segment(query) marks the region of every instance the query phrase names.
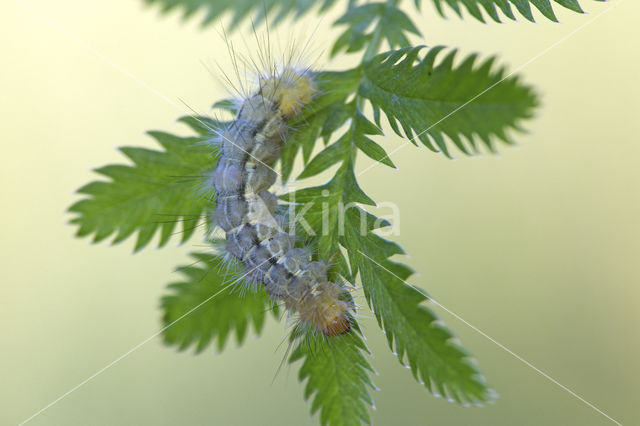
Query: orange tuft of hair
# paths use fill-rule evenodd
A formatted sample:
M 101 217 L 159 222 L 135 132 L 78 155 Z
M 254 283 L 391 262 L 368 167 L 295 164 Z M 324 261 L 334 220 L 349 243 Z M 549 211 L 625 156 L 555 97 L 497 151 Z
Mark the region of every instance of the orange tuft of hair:
M 346 333 L 350 331 L 351 327 L 351 323 L 346 314 L 342 314 L 334 319 L 331 323 L 328 324 L 321 330 L 323 334 L 330 337 Z
M 351 323 L 347 315 L 348 310 L 352 307 L 350 303 L 339 299 L 343 289 L 333 283 L 325 281 L 318 286 L 312 296 L 309 295 L 296 303 L 300 318 L 304 322 L 313 324 L 317 329 L 327 336 L 333 336 L 346 333 L 351 329 Z

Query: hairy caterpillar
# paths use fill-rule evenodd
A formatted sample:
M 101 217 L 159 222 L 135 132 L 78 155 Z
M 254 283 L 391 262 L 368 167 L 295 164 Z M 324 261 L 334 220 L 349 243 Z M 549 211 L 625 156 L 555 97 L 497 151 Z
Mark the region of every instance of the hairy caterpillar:
M 275 183 L 277 175 L 271 166 L 279 157 L 289 131 L 289 121 L 300 113 L 301 109 L 310 103 L 317 89 L 310 72 L 285 67 L 282 71 L 261 80 L 257 92 L 243 100 L 233 122 L 219 134 L 220 156 L 211 180 L 217 194 L 217 205 L 211 220 L 226 233 L 225 249 L 229 256 L 242 262 L 251 280 L 263 284 L 271 298 L 283 302 L 288 311 L 296 313 L 303 324 L 312 326 L 328 337 L 348 332 L 352 327 L 347 313 L 353 305 L 342 297 L 345 291 L 338 283 L 331 282 L 327 277 L 328 265 L 321 261 L 312 261 L 309 249 L 295 247 L 295 237 L 286 231 L 286 217 L 276 212 L 278 206 L 277 197 L 268 190 Z

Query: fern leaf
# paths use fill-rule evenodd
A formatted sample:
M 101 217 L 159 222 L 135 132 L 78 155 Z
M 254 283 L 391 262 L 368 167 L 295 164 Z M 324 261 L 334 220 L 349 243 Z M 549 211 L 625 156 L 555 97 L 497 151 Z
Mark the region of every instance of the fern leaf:
M 550 0 L 433 0 L 437 11 L 443 16 L 445 16 L 444 5 L 449 6 L 458 16 L 462 17 L 462 6 L 466 9 L 470 15 L 481 22 L 485 22 L 485 18 L 483 12 L 496 22 L 501 22 L 500 12 L 509 19 L 516 20 L 516 15 L 514 14 L 513 7 L 524 17 L 531 22 L 536 22 L 532 10 L 532 5 L 548 19 L 554 22 L 558 22 L 557 18 Z M 553 0 L 554 3 L 578 13 L 584 13 L 580 5 L 577 0 Z M 597 1 L 607 1 L 605 0 L 594 0 Z
M 163 331 L 164 343 L 177 346 L 181 351 L 193 345 L 196 352 L 200 352 L 215 340 L 218 351 L 222 350 L 230 335 L 234 332 L 238 345 L 242 343 L 251 324 L 258 334 L 262 331 L 267 313 L 271 309 L 276 319 L 278 315 L 278 308 L 272 305 L 263 287 L 254 292 L 239 292 L 239 286 L 234 286 L 234 278 L 242 277 L 242 268 L 236 265 L 232 266 L 226 265 L 221 256 L 202 253 L 191 254 L 197 260 L 197 264 L 179 268 L 180 273 L 184 276 L 184 280 L 168 285 L 169 293 L 160 300 L 163 313 L 163 323 L 167 328 Z
M 374 404 L 368 389 L 374 388 L 370 375 L 373 371 L 365 356 L 369 352 L 355 328 L 351 333 L 326 339 L 321 337 L 311 337 L 300 341 L 289 359 L 290 363 L 303 359 L 299 372 L 299 381 L 306 381 L 304 393 L 305 399 L 313 398 L 311 409 L 312 415 L 320 410 L 320 422 L 324 425 L 328 424 L 332 426 L 359 426 L 362 422 L 370 423 L 368 407 Z
M 331 135 L 350 119 L 353 111 L 346 104 L 347 98 L 356 92 L 361 76 L 360 68 L 337 72 L 317 72 L 314 76 L 314 80 L 318 86 L 318 94 L 314 99 L 312 106 L 304 110 L 302 115 L 291 123 L 292 131 L 284 147 L 280 160 L 282 181 L 286 182 L 290 177 L 295 159 L 299 151 L 302 151 L 304 164 L 308 163 L 311 154 L 318 139 L 321 138 L 326 142 L 330 139 Z
M 213 168 L 215 157 L 211 147 L 202 143 L 204 139 L 196 137 L 184 138 L 161 132 L 148 132 L 162 146 L 165 151 L 125 147 L 120 150 L 132 161 L 134 165 L 108 165 L 95 170 L 99 174 L 110 179 L 106 181 L 94 181 L 80 188 L 77 192 L 87 197 L 73 204 L 68 210 L 77 216 L 70 221 L 78 226 L 77 236 L 94 235 L 94 243 L 115 235 L 113 243 L 123 241 L 137 231 L 136 251 L 146 246 L 159 230 L 161 235 L 158 245 L 163 246 L 168 242 L 178 223 L 182 222 L 182 243 L 196 231 L 205 207 L 212 205 L 209 197 L 200 189 L 205 173 Z
M 376 235 L 370 227 L 364 232 L 360 231 L 362 211 L 350 210 L 346 212 L 347 219 L 346 234 L 342 240 L 344 247 L 348 251 L 353 273 L 359 272 L 367 301 L 375 313 L 378 323 L 385 332 L 389 344 L 402 364 L 406 363 L 417 380 L 425 385 L 428 390 L 435 395 L 442 396 L 462 404 L 480 404 L 491 400 L 494 394 L 478 370 L 468 352 L 458 344 L 453 335 L 424 303 L 427 297 L 422 291 L 406 283 L 406 279 L 412 274 L 412 270 L 405 265 L 391 261 L 388 257 L 404 253 L 399 246 Z
M 203 10 L 206 14 L 202 22 L 202 26 L 209 25 L 226 12 L 232 14 L 231 29 L 235 27 L 246 18 L 252 16 L 254 21 L 258 23 L 264 22 L 265 14 L 274 13 L 273 24 L 278 24 L 289 15 L 299 17 L 307 12 L 319 3 L 321 12 L 331 7 L 335 0 L 264 0 L 260 1 L 246 0 L 144 0 L 147 4 L 160 6 L 162 14 L 167 13 L 175 9 L 181 9 L 185 20 Z
M 450 157 L 445 135 L 463 152 L 469 154 L 479 152 L 478 139 L 492 151 L 496 150 L 492 139 L 496 138 L 506 143 L 512 143 L 506 133 L 509 129 L 518 129 L 521 121 L 531 117 L 534 109 L 537 105 L 537 98 L 530 87 L 521 83 L 517 76 L 506 76 L 503 68 L 495 69 L 493 57 L 479 64 L 476 55 L 470 55 L 458 64 L 454 64 L 457 50 L 452 50 L 437 64 L 436 59 L 445 48 L 440 46 L 430 49 L 422 60 L 418 56 L 423 47 L 410 47 L 384 53 L 377 56 L 363 66 L 364 76 L 358 93 L 370 101 L 374 109 L 374 114 L 379 125 L 380 109 L 384 112 L 395 133 L 408 138 L 413 142 L 418 139 L 433 151 L 440 151 Z
M 334 43 L 330 53 L 332 57 L 343 50 L 350 53 L 364 49 L 374 37 L 381 37 L 385 39 L 390 49 L 409 45 L 408 34 L 420 35 L 420 32 L 405 12 L 390 3 L 378 2 L 373 2 L 354 7 L 350 7 L 343 16 L 336 21 L 334 25 L 343 25 L 347 27 Z M 375 28 L 371 28 L 375 22 Z

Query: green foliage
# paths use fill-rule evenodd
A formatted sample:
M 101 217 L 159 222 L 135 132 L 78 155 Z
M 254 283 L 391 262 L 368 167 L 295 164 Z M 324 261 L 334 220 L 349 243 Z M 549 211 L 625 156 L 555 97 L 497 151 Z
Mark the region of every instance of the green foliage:
M 324 185 L 301 189 L 282 198 L 303 206 L 298 212 L 311 229 L 320 259 L 335 256 L 339 273 L 353 281 L 359 273 L 368 303 L 386 334 L 390 346 L 402 363 L 407 362 L 416 378 L 432 392 L 462 403 L 481 403 L 491 400 L 492 392 L 464 349 L 457 344 L 450 331 L 444 327 L 435 315 L 422 304 L 427 297 L 420 291 L 404 282 L 412 273 L 407 266 L 388 260 L 392 256 L 405 253 L 398 245 L 375 234 L 374 230 L 391 224 L 360 208 L 359 204 L 376 205 L 359 187 L 353 172 L 353 160 L 357 147 L 356 139 L 365 137 L 366 129 L 375 129 L 357 110 L 351 125 L 338 141 L 321 151 L 307 166 L 301 176 L 315 174 L 339 162 L 340 166 L 331 180 Z M 340 246 L 348 253 L 348 260 L 341 255 Z
M 468 354 L 457 342 L 452 334 L 424 304 L 427 298 L 420 290 L 405 283 L 412 270 L 388 258 L 405 253 L 398 245 L 376 235 L 374 230 L 390 224 L 364 210 L 360 205 L 376 205 L 364 192 L 355 178 L 354 167 L 359 150 L 374 160 L 393 167 L 393 163 L 384 150 L 371 136 L 380 136 L 380 111 L 384 111 L 396 133 L 409 137 L 427 128 L 421 140 L 435 151 L 439 149 L 448 155 L 443 135 L 447 136 L 465 153 L 477 152 L 474 133 L 491 149 L 493 136 L 508 141 L 505 131 L 530 116 L 537 102 L 534 94 L 516 78 L 503 79 L 504 71 L 492 71 L 493 59 L 475 67 L 475 54 L 454 68 L 454 51 L 436 66 L 435 61 L 442 48 L 430 49 L 421 61 L 417 61 L 421 48 L 406 48 L 378 55 L 354 69 L 319 79 L 322 96 L 305 120 L 310 125 L 288 141 L 289 162 L 301 145 L 305 167 L 298 179 L 311 177 L 337 165 L 337 171 L 325 185 L 300 189 L 281 198 L 301 206 L 298 219 L 310 227 L 310 235 L 321 259 L 334 258 L 336 273 L 353 282 L 359 275 L 366 297 L 400 362 L 408 364 L 414 376 L 433 393 L 461 403 L 479 404 L 492 400 L 493 393 Z M 331 142 L 312 159 L 304 154 L 318 137 Z M 364 115 L 359 105 L 364 98 L 373 106 L 377 126 Z M 447 123 L 453 111 L 459 112 L 468 107 L 469 111 Z M 346 124 L 345 131 L 335 138 L 331 136 Z M 327 409 L 337 409 L 332 401 L 326 400 Z M 471 144 L 470 149 L 463 144 L 460 135 Z M 436 145 L 431 145 L 427 136 L 435 140 Z M 397 121 L 405 132 L 400 132 Z M 346 259 L 341 248 L 349 255 Z M 487 93 L 477 96 L 491 87 Z
M 399 360 L 409 366 L 415 377 L 433 393 L 461 403 L 479 404 L 492 400 L 493 393 L 468 354 L 456 341 L 452 334 L 424 304 L 427 296 L 404 281 L 412 274 L 408 267 L 388 259 L 404 252 L 398 245 L 376 235 L 373 230 L 390 224 L 363 210 L 359 205 L 376 205 L 364 192 L 355 178 L 354 166 L 358 151 L 362 151 L 375 161 L 394 167 L 385 150 L 370 137 L 381 135 L 379 110 L 384 112 L 396 133 L 409 137 L 428 128 L 420 140 L 435 151 L 448 152 L 443 135 L 448 137 L 465 153 L 476 152 L 475 136 L 493 150 L 492 137 L 508 141 L 505 132 L 530 116 L 536 104 L 535 96 L 529 87 L 521 84 L 516 77 L 504 79 L 504 70 L 493 71 L 493 58 L 475 67 L 476 55 L 471 56 L 457 66 L 453 66 L 455 50 L 436 66 L 436 58 L 443 49 L 439 47 L 429 50 L 421 61 L 418 57 L 422 47 L 401 49 L 376 56 L 355 69 L 319 76 L 321 96 L 306 121 L 309 125 L 288 141 L 288 150 L 295 153 L 300 145 L 305 152 L 318 137 L 331 142 L 313 158 L 303 155 L 305 167 L 298 178 L 303 179 L 316 175 L 336 165 L 338 170 L 325 185 L 300 189 L 281 198 L 305 207 L 298 212 L 311 229 L 310 235 L 321 259 L 335 258 L 337 273 L 353 282 L 359 274 L 367 299 Z M 365 117 L 359 106 L 360 99 L 367 99 L 373 107 L 378 126 Z M 345 124 L 349 126 L 336 138 L 331 137 Z M 456 118 L 451 113 L 457 109 L 461 116 Z M 345 249 L 349 259 L 344 257 L 340 248 Z M 464 146 L 461 136 L 471 145 Z M 435 145 L 431 144 L 427 136 L 433 138 Z
M 211 195 L 200 190 L 199 185 L 204 179 L 203 174 L 211 170 L 216 158 L 211 147 L 203 143 L 203 139 L 196 137 L 184 138 L 161 132 L 148 132 L 165 150 L 160 151 L 143 148 L 125 147 L 119 149 L 134 165 L 108 165 L 94 170 L 99 174 L 110 179 L 106 181 L 94 181 L 80 188 L 77 192 L 89 196 L 70 206 L 69 211 L 77 215 L 70 222 L 78 226 L 77 236 L 94 235 L 94 243 L 103 240 L 116 233 L 113 243 L 121 242 L 138 230 L 138 236 L 135 246 L 136 251 L 145 247 L 159 229 L 160 235 L 159 247 L 165 245 L 169 240 L 178 222 L 182 221 L 182 242 L 186 241 L 194 233 L 205 209 L 211 205 Z
M 421 33 L 395 0 L 366 3 L 350 0 L 343 15 L 333 23 L 342 29 L 329 54 L 362 52 L 362 59 L 356 67 L 341 71 L 314 71 L 314 78 L 321 91 L 293 124 L 279 163 L 283 183 L 290 179 L 299 153 L 305 166 L 297 179 L 301 180 L 334 170 L 328 182 L 280 196 L 291 204 L 319 259 L 331 260 L 330 278 L 335 281 L 362 282 L 365 298 L 398 358 L 429 391 L 460 403 L 480 404 L 492 399 L 493 393 L 465 350 L 429 308 L 426 293 L 406 282 L 413 270 L 393 258 L 405 253 L 399 245 L 380 236 L 375 230 L 391 225 L 363 208 L 376 204 L 359 185 L 354 170 L 360 151 L 374 161 L 395 168 L 382 139 L 383 114 L 394 133 L 449 156 L 451 142 L 464 154 L 476 154 L 482 146 L 494 152 L 496 140 L 510 143 L 509 133 L 520 129 L 521 122 L 531 117 L 538 102 L 533 90 L 495 64 L 495 57 L 481 62 L 475 54 L 456 60 L 456 49 L 411 47 L 411 38 Z M 212 196 L 199 188 L 215 165 L 216 155 L 210 144 L 204 144 L 225 124 L 202 116 L 181 118 L 198 136 L 185 138 L 159 132 L 149 132 L 164 149 L 121 148 L 132 165 L 111 165 L 95 170 L 108 180 L 95 181 L 79 189 L 85 197 L 70 207 L 79 236 L 93 235 L 94 242 L 115 235 L 113 242 L 121 242 L 137 231 L 136 251 L 146 246 L 159 230 L 159 246 L 166 244 L 179 221 L 183 223 L 183 243 L 192 235 L 203 214 L 214 207 Z M 193 346 L 198 353 L 214 342 L 220 350 L 234 333 L 241 344 L 251 325 L 260 334 L 268 311 L 278 314 L 263 290 L 242 294 L 232 283 L 242 270 L 231 264 L 228 276 L 219 254 L 194 253 L 197 263 L 181 268 L 182 280 L 169 286 L 169 293 L 162 298 L 165 342 L 183 349 Z M 368 353 L 358 325 L 354 319 L 352 333 L 327 338 L 294 330 L 289 343 L 295 347 L 288 362 L 301 361 L 299 379 L 305 382 L 305 399 L 312 398 L 311 413 L 319 412 L 321 424 L 352 425 L 370 421 L 368 406 L 373 404 Z M 180 8 L 187 18 L 202 10 L 205 26 L 226 12 L 232 15 L 232 28 L 252 14 L 259 24 L 269 13 L 276 25 L 289 15 L 297 17 L 314 8 L 322 13 L 335 1 L 291 0 L 144 0 L 167 11 Z M 515 21 L 514 8 L 528 20 L 533 21 L 532 5 L 550 20 L 557 21 L 550 0 L 432 0 L 442 15 L 446 5 L 461 16 L 463 6 L 474 17 L 484 22 L 485 14 L 500 23 L 501 14 Z M 582 13 L 578 0 L 553 0 L 557 4 Z M 234 112 L 237 105 L 227 100 L 214 103 L 214 108 Z M 325 145 L 313 156 L 319 140 Z M 383 45 L 391 50 L 380 53 Z
M 363 422 L 370 424 L 368 407 L 374 403 L 368 390 L 374 386 L 368 374 L 373 371 L 365 356 L 369 352 L 357 331 L 345 335 L 336 336 L 330 339 L 316 336 L 310 336 L 306 339 L 300 340 L 289 359 L 290 363 L 303 359 L 299 374 L 300 381 L 307 381 L 304 392 L 305 399 L 313 396 L 311 410 L 312 414 L 320 410 L 320 420 L 322 424 L 357 426 Z
M 558 22 L 550 0 L 433 0 L 434 3 L 439 13 L 444 17 L 444 5 L 449 6 L 458 16 L 462 17 L 462 6 L 475 18 L 480 21 L 485 22 L 482 10 L 495 22 L 501 22 L 500 16 L 500 12 L 509 19 L 516 20 L 517 18 L 513 10 L 513 6 L 524 17 L 531 22 L 535 22 L 532 10 L 532 5 L 551 21 Z M 552 0 L 557 4 L 578 13 L 584 13 L 577 0 Z M 594 0 L 597 1 L 607 1 L 605 0 Z
M 352 149 L 358 148 L 375 160 L 394 168 L 396 168 L 382 147 L 368 137 L 368 135 L 382 135 L 381 130 L 367 119 L 359 110 L 356 106 L 354 102 L 350 102 L 344 110 L 344 114 L 348 114 L 351 120 L 351 124 L 346 132 L 333 143 L 327 147 L 311 160 L 298 178 L 301 179 L 316 175 L 338 162 L 350 162 Z
M 296 156 L 301 150 L 305 165 L 309 160 L 316 142 L 320 138 L 327 144 L 332 134 L 348 121 L 352 112 L 347 104 L 347 100 L 356 90 L 360 81 L 361 73 L 359 69 L 355 69 L 338 72 L 317 72 L 314 76 L 314 80 L 319 84 L 320 94 L 315 98 L 311 107 L 304 110 L 301 116 L 290 125 L 293 129 L 284 148 L 280 159 L 281 173 L 282 180 L 286 182 L 290 177 Z
M 230 334 L 234 331 L 238 343 L 242 344 L 251 323 L 258 334 L 262 331 L 267 312 L 272 311 L 274 316 L 278 318 L 278 308 L 272 305 L 266 292 L 261 288 L 254 292 L 249 290 L 242 291 L 241 283 L 237 282 L 244 272 L 236 265 L 225 265 L 221 256 L 204 253 L 193 253 L 193 257 L 198 263 L 178 268 L 184 280 L 169 285 L 170 292 L 162 298 L 161 303 L 165 328 L 163 334 L 165 342 L 176 346 L 181 350 L 194 345 L 196 352 L 200 352 L 215 340 L 218 350 L 222 350 Z
M 407 284 L 406 280 L 413 272 L 405 265 L 391 261 L 389 257 L 395 254 L 403 254 L 402 249 L 396 244 L 384 239 L 372 232 L 372 227 L 368 227 L 366 234 L 362 236 L 359 230 L 362 212 L 348 210 L 346 217 L 346 234 L 343 240 L 344 247 L 348 250 L 353 272 L 359 272 L 367 301 L 374 311 L 379 324 L 385 332 L 389 345 L 395 352 L 401 363 L 406 363 L 410 368 L 415 378 L 421 382 L 435 395 L 443 396 L 461 403 L 478 404 L 490 401 L 493 397 L 493 391 L 488 388 L 486 381 L 480 374 L 467 351 L 458 344 L 451 333 L 424 303 L 427 297 L 421 290 Z
M 343 50 L 349 53 L 358 51 L 364 48 L 373 40 L 380 37 L 386 40 L 390 48 L 410 45 L 407 34 L 421 35 L 419 31 L 407 15 L 391 2 L 375 2 L 358 6 L 350 7 L 344 15 L 336 21 L 334 25 L 346 25 L 347 27 L 342 34 L 338 37 L 331 50 L 331 57 Z M 375 29 L 370 28 L 374 25 Z
M 261 1 L 245 0 L 143 0 L 149 5 L 159 5 L 163 14 L 177 9 L 181 9 L 186 20 L 198 12 L 205 11 L 205 16 L 202 22 L 203 27 L 209 25 L 226 12 L 232 14 L 231 28 L 237 27 L 245 18 L 250 17 L 257 23 L 264 21 L 265 14 L 274 16 L 272 21 L 274 25 L 281 23 L 286 16 L 292 15 L 297 18 L 311 10 L 317 4 L 321 5 L 317 12 L 321 13 L 333 6 L 336 0 L 265 0 Z M 379 2 L 357 5 L 355 1 L 349 1 L 348 11 L 335 24 L 345 24 L 349 26 L 336 41 L 332 50 L 332 55 L 344 48 L 348 53 L 360 50 L 370 41 L 374 34 L 366 31 L 372 23 L 380 19 L 384 28 L 383 35 L 388 40 L 390 48 L 407 46 L 409 44 L 404 33 L 419 34 L 418 30 L 404 12 L 396 6 L 396 1 Z M 446 6 L 462 18 L 464 9 L 477 20 L 486 23 L 486 15 L 496 22 L 502 22 L 501 15 L 513 20 L 517 19 L 516 12 L 531 22 L 535 22 L 534 8 L 551 21 L 558 22 L 553 6 L 554 3 L 578 13 L 585 13 L 577 0 L 432 0 L 439 14 L 444 17 Z M 414 0 L 418 7 L 424 0 Z
M 399 135 L 403 135 L 412 140 L 418 138 L 432 151 L 441 151 L 449 156 L 444 136 L 448 137 L 461 151 L 467 154 L 478 152 L 477 137 L 493 152 L 492 138 L 496 137 L 505 142 L 510 142 L 505 132 L 509 129 L 517 129 L 518 121 L 531 117 L 537 101 L 533 91 L 527 86 L 520 83 L 518 77 L 505 77 L 504 67 L 494 70 L 495 57 L 477 65 L 477 55 L 470 55 L 454 67 L 456 50 L 450 51 L 439 64 L 435 64 L 436 58 L 445 48 L 441 46 L 430 49 L 421 61 L 418 56 L 423 47 L 409 47 L 380 54 L 364 65 L 364 76 L 359 91 L 360 95 L 368 99 L 373 106 L 376 120 L 380 126 L 380 109 L 384 112 L 393 130 Z
M 251 0 L 143 0 L 148 4 L 157 4 L 162 8 L 162 12 L 166 13 L 174 9 L 182 9 L 185 20 L 199 11 L 204 11 L 206 14 L 202 22 L 203 26 L 209 25 L 226 12 L 230 12 L 232 16 L 230 27 L 234 28 L 247 17 L 252 17 L 255 22 L 262 23 L 267 15 L 274 13 L 273 24 L 278 24 L 291 13 L 297 18 L 303 15 L 316 5 L 320 3 L 320 13 L 329 8 L 336 0 L 263 0 L 259 1 Z

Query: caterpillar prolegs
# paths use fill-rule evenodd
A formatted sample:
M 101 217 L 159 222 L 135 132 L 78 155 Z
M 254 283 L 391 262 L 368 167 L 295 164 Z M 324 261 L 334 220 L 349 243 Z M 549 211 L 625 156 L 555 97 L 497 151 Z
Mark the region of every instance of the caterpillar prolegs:
M 327 278 L 328 266 L 324 261 L 312 261 L 309 249 L 295 247 L 295 236 L 286 231 L 286 218 L 277 212 L 277 197 L 268 190 L 275 183 L 277 175 L 271 166 L 278 159 L 289 132 L 289 121 L 298 115 L 304 107 L 310 103 L 317 89 L 310 72 L 286 68 L 280 74 L 261 81 L 257 92 L 243 100 L 234 120 L 219 136 L 220 156 L 212 179 L 217 195 L 217 205 L 212 219 L 226 234 L 225 248 L 229 256 L 241 261 L 250 280 L 263 284 L 272 299 L 282 301 L 288 310 L 297 314 L 301 322 L 313 326 L 328 337 L 348 332 L 352 326 L 347 313 L 353 305 L 343 297 L 345 289 Z

